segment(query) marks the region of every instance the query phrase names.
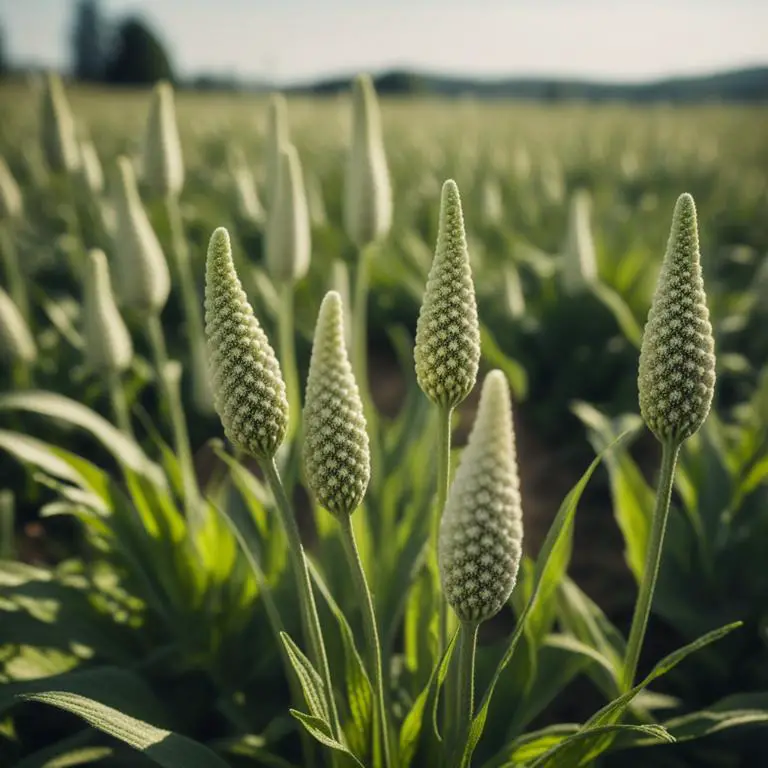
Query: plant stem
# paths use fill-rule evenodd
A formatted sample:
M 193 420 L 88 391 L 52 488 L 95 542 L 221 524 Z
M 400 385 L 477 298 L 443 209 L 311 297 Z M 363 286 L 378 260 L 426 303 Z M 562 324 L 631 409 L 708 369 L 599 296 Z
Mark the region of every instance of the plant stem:
M 432 518 L 431 535 L 431 558 L 433 571 L 439 589 L 438 545 L 440 524 L 449 489 L 451 444 L 451 432 L 452 408 L 444 406 L 438 406 L 438 417 L 437 474 L 437 499 Z M 439 607 L 438 659 L 442 655 L 447 645 L 448 629 L 448 614 L 445 599 L 440 599 Z
M 195 403 L 199 409 L 207 412 L 212 409 L 212 400 L 206 378 L 199 373 L 206 370 L 205 361 L 200 359 L 204 352 L 205 338 L 201 299 L 198 294 L 195 279 L 191 267 L 189 250 L 186 238 L 177 195 L 170 194 L 164 198 L 164 207 L 171 238 L 171 251 L 180 289 L 186 328 L 186 334 L 189 351 L 195 396 Z
M 0 222 L 0 247 L 8 292 L 28 326 L 32 329 L 32 321 L 25 277 L 20 264 L 14 236 L 13 222 Z
M 300 422 L 301 399 L 295 349 L 294 324 L 294 288 L 292 280 L 286 280 L 280 286 L 280 295 L 278 325 L 278 329 L 280 356 L 280 362 L 285 383 L 289 405 L 289 422 L 286 437 L 286 442 L 290 440 L 295 434 Z
M 459 648 L 457 678 L 458 683 L 455 698 L 455 733 L 454 745 L 457 750 L 461 749 L 466 738 L 471 721 L 474 714 L 474 678 L 476 643 L 479 623 L 462 621 L 459 636 Z
M 131 423 L 129 410 L 124 388 L 118 371 L 112 370 L 108 370 L 107 375 L 108 389 L 115 422 L 124 433 L 133 438 L 134 434 Z
M 354 319 L 353 334 L 353 351 L 352 360 L 355 377 L 365 402 L 370 401 L 370 395 L 367 366 L 367 338 L 368 332 L 367 311 L 370 273 L 370 249 L 363 248 L 359 251 L 355 278 L 353 315 Z
M 641 649 L 648 621 L 661 558 L 664 536 L 668 517 L 671 494 L 677 458 L 680 446 L 679 442 L 663 442 L 661 472 L 657 492 L 650 539 L 648 543 L 645 567 L 634 611 L 624 664 L 622 686 L 623 690 L 627 691 L 633 686 Z
M 331 718 L 331 724 L 334 735 L 341 740 L 342 736 L 334 695 L 334 691 L 321 628 L 305 554 L 298 526 L 274 460 L 260 460 L 260 462 L 274 497 L 279 515 L 288 540 L 288 548 L 300 603 L 304 639 L 311 652 L 313 662 L 323 680 L 326 690 Z
M 152 314 L 148 319 L 147 324 L 158 384 L 168 412 L 170 426 L 173 434 L 174 449 L 180 464 L 184 493 L 184 503 L 188 519 L 196 521 L 199 510 L 200 493 L 198 489 L 185 417 L 178 389 L 169 378 L 169 363 L 162 325 L 158 314 Z
M 390 732 L 386 706 L 381 649 L 373 599 L 367 580 L 354 535 L 351 516 L 341 515 L 339 519 L 342 531 L 342 541 L 347 559 L 358 593 L 358 598 L 363 615 L 363 624 L 369 651 L 369 663 L 373 673 L 375 695 L 379 712 L 374 722 L 378 721 L 378 729 L 383 747 L 384 765 L 388 768 L 392 765 L 390 751 Z M 377 741 L 376 728 L 374 730 L 374 745 Z

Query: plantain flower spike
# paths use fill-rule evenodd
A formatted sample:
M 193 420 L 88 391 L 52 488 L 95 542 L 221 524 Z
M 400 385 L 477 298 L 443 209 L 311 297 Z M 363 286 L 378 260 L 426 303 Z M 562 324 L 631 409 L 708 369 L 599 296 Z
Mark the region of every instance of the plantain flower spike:
M 453 179 L 443 184 L 441 199 L 437 245 L 417 323 L 414 355 L 417 378 L 420 387 L 433 402 L 443 407 L 453 408 L 465 399 L 475 384 L 480 358 L 480 336 L 475 293 L 470 264 L 459 191 Z
M 485 377 L 475 421 L 447 500 L 441 522 L 438 546 L 438 560 L 443 588 L 448 602 L 463 622 L 484 622 L 498 613 L 508 600 L 515 585 L 521 558 L 523 533 L 521 503 L 509 390 L 502 371 L 494 370 Z
M 714 342 L 704 288 L 700 258 L 696 209 L 692 195 L 685 193 L 676 202 L 669 239 L 641 344 L 638 385 L 641 413 L 647 425 L 660 441 L 679 445 L 699 429 L 708 415 L 714 394 L 715 376 Z
M 43 90 L 40 125 L 41 131 L 41 145 L 46 162 L 50 170 L 55 173 L 71 173 L 79 168 L 80 156 L 75 123 L 60 77 L 54 73 L 49 73 L 46 78 Z
M 110 279 L 109 267 L 104 252 L 98 249 L 92 249 L 88 255 L 85 292 L 83 306 L 85 350 L 87 366 L 95 373 L 121 372 L 129 368 L 133 355 L 133 347 L 130 335 L 117 308 Z
M 9 295 L 0 286 L 0 358 L 4 359 L 9 362 L 23 362 L 29 364 L 33 363 L 37 358 L 37 349 L 30 330 L 18 308 Z
M 171 288 L 170 274 L 166 260 L 156 234 L 150 222 L 139 195 L 133 167 L 129 159 L 123 156 L 117 160 L 117 182 L 115 186 L 115 208 L 114 247 L 118 294 L 122 306 L 138 310 L 159 313 L 166 304 Z
M 562 277 L 564 287 L 567 293 L 575 294 L 597 279 L 597 263 L 594 242 L 591 225 L 591 198 L 587 190 L 581 189 L 575 192 L 571 198 L 568 225 L 568 231 L 565 245 Z
M 8 167 L 4 158 L 0 155 L 0 221 L 16 219 L 20 217 L 23 211 L 23 200 L 19 186 Z
M 180 193 L 184 183 L 184 165 L 175 108 L 173 88 L 168 81 L 160 81 L 154 86 L 143 142 L 141 161 L 141 172 L 142 182 L 151 193 L 158 197 L 175 196 Z
M 219 227 L 212 233 L 207 254 L 205 298 L 205 318 L 211 380 L 215 408 L 220 417 L 225 433 L 233 444 L 259 459 L 272 459 L 284 438 L 288 422 L 288 403 L 285 386 L 277 358 L 248 301 L 234 266 L 229 235 L 225 228 Z
M 304 459 L 309 487 L 322 506 L 337 516 L 350 515 L 360 504 L 367 489 L 370 476 L 369 441 L 360 393 L 353 375 L 345 343 L 342 299 L 336 291 L 329 291 L 322 301 L 316 325 L 306 391 L 304 414 Z
M 301 165 L 296 149 L 291 144 L 284 144 L 279 151 L 279 167 L 275 192 L 269 210 L 265 247 L 267 271 L 274 282 L 289 282 L 298 280 L 305 276 L 309 268 L 311 243 L 310 224 Z
M 282 146 L 290 142 L 287 109 L 287 102 L 283 94 L 275 93 L 270 96 L 268 106 L 267 129 L 265 150 L 267 154 L 266 171 L 265 198 L 269 208 L 275 194 L 280 165 L 281 165 L 280 154 Z
M 392 193 L 382 131 L 379 107 L 372 79 L 369 75 L 358 75 L 353 82 L 352 91 L 353 115 L 351 144 L 348 152 L 344 190 L 344 227 L 347 235 L 354 245 L 359 249 L 386 236 L 390 230 L 392 218 Z
M 83 140 L 80 145 L 80 156 L 81 160 L 80 173 L 86 188 L 95 196 L 99 195 L 103 192 L 104 186 L 104 177 L 102 165 L 95 147 L 91 140 Z

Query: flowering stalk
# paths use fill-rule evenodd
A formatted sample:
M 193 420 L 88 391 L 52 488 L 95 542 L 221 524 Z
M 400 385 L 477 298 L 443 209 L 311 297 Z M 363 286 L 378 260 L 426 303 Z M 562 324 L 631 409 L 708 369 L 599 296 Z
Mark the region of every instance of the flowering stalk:
M 462 744 L 474 713 L 474 658 L 478 626 L 498 613 L 508 600 L 516 582 L 522 551 L 522 515 L 509 389 L 503 372 L 496 370 L 489 373 L 484 381 L 476 418 L 448 497 L 440 528 L 439 549 L 440 574 L 445 596 L 461 623 L 453 728 L 454 746 Z
M 322 302 L 316 326 L 306 392 L 304 457 L 308 483 L 317 500 L 336 517 L 340 525 L 344 550 L 357 592 L 368 649 L 369 665 L 374 683 L 377 708 L 374 733 L 374 745 L 377 750 L 380 742 L 386 768 L 391 765 L 389 727 L 384 689 L 381 649 L 373 599 L 356 543 L 351 516 L 363 500 L 370 478 L 370 446 L 361 396 L 347 355 L 341 298 L 335 291 L 329 291 Z
M 199 411 L 206 413 L 212 412 L 212 400 L 207 377 L 203 374 L 207 366 L 204 345 L 204 325 L 197 288 L 191 266 L 190 257 L 179 201 L 179 196 L 183 187 L 185 174 L 182 151 L 176 116 L 173 88 L 168 82 L 162 81 L 154 87 L 142 146 L 142 180 L 149 194 L 162 199 L 164 213 L 170 233 L 170 249 L 181 295 L 191 365 L 190 369 L 193 382 L 194 401 Z
M 266 267 L 272 281 L 278 286 L 280 295 L 280 308 L 278 320 L 280 359 L 287 389 L 288 401 L 296 406 L 289 417 L 287 439 L 291 439 L 299 427 L 298 416 L 300 409 L 300 391 L 295 349 L 293 311 L 294 284 L 308 273 L 311 248 L 310 224 L 302 170 L 298 154 L 293 146 L 285 140 L 278 152 L 278 162 L 276 184 L 271 201 L 266 236 Z
M 474 385 L 479 364 L 480 348 L 479 324 L 459 191 L 454 181 L 447 180 L 442 189 L 437 246 L 417 324 L 414 354 L 417 380 L 421 388 L 438 409 L 438 476 L 437 501 L 431 525 L 432 555 L 433 569 L 437 572 L 437 537 L 448 491 L 450 467 L 451 419 L 453 409 L 465 399 Z M 441 602 L 439 630 L 439 654 L 444 650 L 447 640 L 447 614 Z
M 714 342 L 701 270 L 696 210 L 693 198 L 687 193 L 677 199 L 669 240 L 641 345 L 638 382 L 639 401 L 643 419 L 662 445 L 662 464 L 644 573 L 634 611 L 623 669 L 623 686 L 626 691 L 632 688 L 649 616 L 659 569 L 677 457 L 682 443 L 700 429 L 708 414 L 714 394 L 715 376 Z
M 83 333 L 85 341 L 86 363 L 91 371 L 106 379 L 115 420 L 120 429 L 129 435 L 133 435 L 129 412 L 121 375 L 130 365 L 133 355 L 132 340 L 117 308 L 110 279 L 109 270 L 105 254 L 99 250 L 91 250 L 88 255 L 83 311 L 84 322 Z
M 234 266 L 228 231 L 221 226 L 212 233 L 207 254 L 206 279 L 205 318 L 214 404 L 227 436 L 234 445 L 257 459 L 264 472 L 275 499 L 277 510 L 288 540 L 288 551 L 298 594 L 304 639 L 325 685 L 334 735 L 341 735 L 329 666 L 305 555 L 297 523 L 274 460 L 287 431 L 289 406 L 279 363 L 248 301 Z

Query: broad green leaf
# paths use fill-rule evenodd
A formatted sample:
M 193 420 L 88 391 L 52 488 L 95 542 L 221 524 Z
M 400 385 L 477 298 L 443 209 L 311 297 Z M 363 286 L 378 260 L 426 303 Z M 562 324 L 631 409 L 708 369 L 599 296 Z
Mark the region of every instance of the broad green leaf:
M 500 751 L 500 756 L 484 763 L 483 768 L 513 768 L 524 765 L 548 751 L 561 742 L 568 736 L 578 731 L 580 727 L 578 724 L 556 724 L 520 736 Z
M 26 700 L 44 703 L 75 714 L 99 730 L 124 742 L 165 768 L 228 768 L 227 764 L 205 746 L 173 732 L 158 728 L 141 720 L 132 717 L 92 699 L 75 694 L 59 691 L 42 692 L 21 697 Z
M 461 763 L 462 768 L 469 766 L 474 751 L 483 733 L 492 696 L 503 671 L 512 658 L 525 628 L 528 616 L 536 605 L 540 591 L 545 583 L 551 584 L 549 563 L 552 558 L 557 570 L 565 548 L 563 542 L 567 543 L 578 502 L 588 482 L 605 454 L 601 454 L 591 464 L 563 502 L 542 545 L 536 564 L 532 594 L 523 612 L 520 616 L 505 653 L 501 660 L 481 701 L 477 713 L 471 722 L 467 741 Z M 612 445 L 617 445 L 624 436 L 623 435 Z
M 634 698 L 655 680 L 667 673 L 692 653 L 720 639 L 743 624 L 736 622 L 706 634 L 695 641 L 673 652 L 656 664 L 652 670 L 640 683 L 605 706 L 587 721 L 579 733 L 567 739 L 557 747 L 557 761 L 553 763 L 541 763 L 541 765 L 569 765 L 578 766 L 587 765 L 611 746 L 614 736 L 611 732 L 605 731 L 585 741 L 580 736 L 585 732 L 612 725 L 618 722 Z
M 591 744 L 603 742 L 606 738 L 629 732 L 639 734 L 651 738 L 657 742 L 675 743 L 675 740 L 662 725 L 605 725 L 587 728 L 571 735 L 530 764 L 530 768 L 560 768 L 564 766 L 578 765 L 569 761 L 564 755 L 569 746 L 575 743 L 588 749 Z
M 291 709 L 290 714 L 299 721 L 310 734 L 322 744 L 333 749 L 346 754 L 361 768 L 366 768 L 350 750 L 333 737 L 330 726 L 326 720 L 316 717 Z
M 108 421 L 91 409 L 76 401 L 57 393 L 42 391 L 8 393 L 0 395 L 0 410 L 24 411 L 41 415 L 76 426 L 88 432 L 97 440 L 113 455 L 117 462 L 140 474 L 144 474 L 154 482 L 162 485 L 166 482 L 159 466 L 150 460 L 135 441 L 121 432 Z
M 308 706 L 313 717 L 328 722 L 329 717 L 327 696 L 322 679 L 308 658 L 294 642 L 286 632 L 281 632 L 280 637 L 286 652 L 300 683 Z
M 86 765 L 91 766 L 98 761 L 112 756 L 114 752 L 113 748 L 97 746 L 68 748 L 65 743 L 71 740 L 66 739 L 51 746 L 27 756 L 12 767 L 15 768 L 75 768 L 75 766 Z M 77 733 L 76 738 L 82 742 L 82 733 Z

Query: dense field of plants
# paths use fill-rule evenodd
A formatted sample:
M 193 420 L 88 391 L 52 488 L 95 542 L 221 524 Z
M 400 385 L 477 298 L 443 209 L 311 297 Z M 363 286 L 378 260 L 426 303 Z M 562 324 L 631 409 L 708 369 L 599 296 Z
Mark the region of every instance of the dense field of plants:
M 0 86 L 0 765 L 21 768 L 87 765 L 188 767 L 247 766 L 752 766 L 768 752 L 768 109 L 727 107 L 541 106 L 499 102 L 404 100 L 378 102 L 368 79 L 357 79 L 351 96 L 323 99 L 175 93 L 163 83 L 151 93 L 66 89 L 56 78 Z

